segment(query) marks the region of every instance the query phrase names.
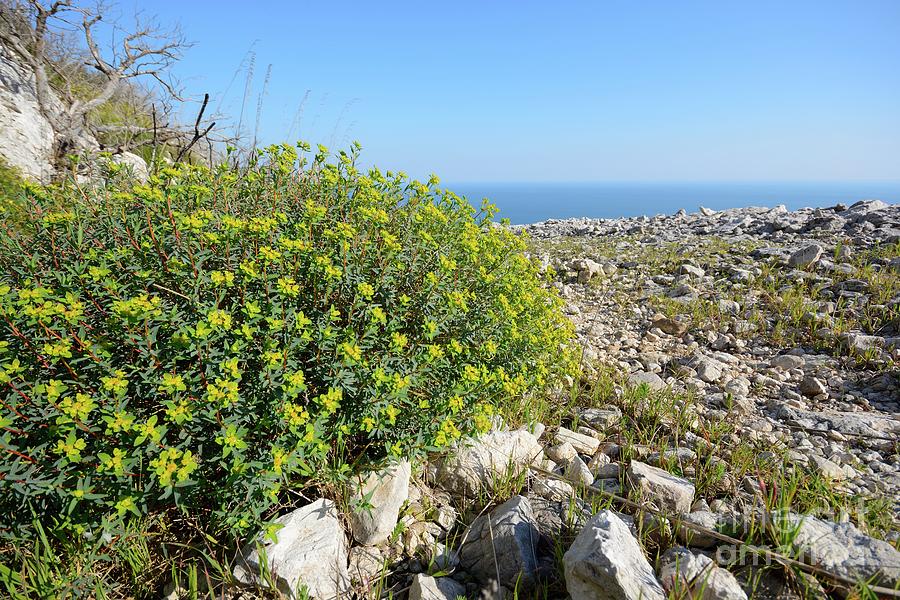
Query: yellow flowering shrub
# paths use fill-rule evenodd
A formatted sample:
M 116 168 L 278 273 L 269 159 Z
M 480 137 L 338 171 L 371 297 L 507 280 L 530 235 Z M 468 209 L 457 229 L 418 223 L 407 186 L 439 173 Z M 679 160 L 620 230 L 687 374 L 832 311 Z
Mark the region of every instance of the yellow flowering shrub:
M 432 180 L 422 184 L 396 173 L 356 169 L 357 147 L 330 160 L 324 149 L 308 157 L 306 145 L 272 147 L 247 168 L 170 166 L 140 186 L 114 176 L 94 188 L 59 187 L 52 193 L 32 194 L 25 222 L 16 235 L 0 234 L 0 511 L 13 520 L 65 513 L 78 528 L 171 506 L 202 509 L 224 527 L 247 528 L 263 519 L 281 492 L 367 460 L 439 449 L 466 435 L 489 429 L 499 407 L 551 384 L 572 365 L 571 328 L 559 311 L 560 299 L 542 282 L 537 265 L 523 255 L 523 239 L 491 221 L 496 210 L 486 203 L 479 211 Z

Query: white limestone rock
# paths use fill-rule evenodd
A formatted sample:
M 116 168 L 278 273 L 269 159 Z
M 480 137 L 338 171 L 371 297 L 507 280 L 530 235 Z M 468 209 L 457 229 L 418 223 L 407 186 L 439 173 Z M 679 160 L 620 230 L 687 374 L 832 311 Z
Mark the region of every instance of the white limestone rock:
M 409 593 L 409 600 L 457 600 L 457 598 L 465 598 L 466 591 L 465 587 L 461 584 L 448 577 L 436 578 L 420 573 L 414 577 Z
M 321 499 L 278 518 L 275 522 L 284 526 L 277 533 L 277 543 L 261 535 L 243 548 L 234 569 L 234 575 L 240 582 L 267 585 L 259 579 L 260 571 L 260 557 L 256 545 L 261 545 L 265 550 L 269 571 L 272 575 L 280 592 L 294 599 L 305 585 L 310 598 L 323 599 L 343 596 L 349 593 L 350 580 L 348 570 L 348 557 L 347 540 L 341 526 L 335 502 L 325 499 Z
M 567 591 L 571 597 L 581 600 L 664 600 L 665 593 L 635 538 L 627 526 L 613 511 L 603 510 L 589 520 L 565 554 L 563 560 Z
M 569 443 L 579 453 L 591 456 L 596 453 L 600 445 L 600 441 L 594 437 L 573 431 L 563 427 L 559 427 L 556 436 L 556 442 L 560 444 Z
M 448 492 L 467 495 L 473 495 L 482 489 L 492 491 L 496 480 L 511 473 L 519 474 L 533 464 L 538 465 L 543 464 L 545 459 L 542 447 L 534 435 L 523 429 L 512 431 L 493 431 L 471 441 L 460 443 L 438 466 L 436 474 L 436 482 Z
M 660 560 L 659 578 L 667 592 L 675 592 L 674 595 L 689 593 L 689 597 L 699 600 L 746 600 L 747 596 L 734 576 L 728 570 L 718 567 L 708 556 L 695 554 L 684 548 L 672 548 L 666 552 Z
M 402 461 L 378 472 L 372 472 L 362 481 L 357 483 L 353 493 L 352 500 L 356 506 L 350 514 L 351 531 L 355 540 L 364 545 L 377 545 L 387 541 L 396 526 L 401 506 L 408 497 L 411 466 L 408 461 Z
M 538 546 L 540 534 L 528 497 L 515 496 L 492 511 L 475 519 L 466 534 L 459 550 L 461 566 L 483 584 L 495 578 L 502 583 L 518 581 L 521 590 L 530 589 L 536 581 L 538 570 Z
M 772 517 L 786 520 L 785 527 L 799 527 L 792 543 L 795 550 L 802 553 L 815 564 L 826 570 L 853 580 L 867 580 L 872 579 L 887 587 L 893 587 L 900 582 L 900 553 L 887 542 L 865 535 L 851 523 L 835 523 L 811 517 L 790 513 Z
M 642 496 L 656 502 L 662 510 L 671 511 L 681 515 L 691 512 L 695 491 L 695 487 L 690 481 L 673 475 L 662 469 L 634 460 L 630 464 L 627 473 L 628 479 L 632 486 L 638 490 Z

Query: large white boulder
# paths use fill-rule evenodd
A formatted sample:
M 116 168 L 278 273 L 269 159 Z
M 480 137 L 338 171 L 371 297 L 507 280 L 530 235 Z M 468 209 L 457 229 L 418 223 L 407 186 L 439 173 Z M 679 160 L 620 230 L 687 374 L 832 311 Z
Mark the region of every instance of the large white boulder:
M 640 546 L 626 524 L 613 511 L 603 510 L 590 519 L 563 557 L 566 584 L 569 595 L 580 600 L 664 600 L 665 594 Z
M 746 600 L 747 596 L 734 576 L 727 570 L 719 567 L 707 556 L 693 553 L 685 548 L 672 548 L 666 552 L 660 560 L 659 576 L 665 589 L 674 597 L 687 597 L 699 600 Z
M 343 597 L 349 593 L 348 555 L 347 540 L 341 525 L 335 502 L 325 499 L 321 499 L 276 519 L 276 523 L 284 525 L 277 533 L 277 543 L 261 535 L 243 548 L 234 569 L 234 575 L 240 582 L 267 584 L 259 578 L 261 571 L 259 545 L 265 550 L 266 568 L 273 578 L 279 591 L 291 598 L 299 597 L 300 590 L 305 588 L 311 598 L 324 599 Z
M 492 431 L 478 438 L 461 443 L 446 457 L 439 463 L 436 475 L 436 482 L 447 491 L 458 494 L 473 495 L 482 490 L 493 491 L 495 483 L 509 475 L 520 474 L 532 464 L 543 464 L 544 456 L 542 447 L 535 436 L 523 428 L 512 431 Z
M 836 523 L 811 517 L 790 513 L 779 515 L 773 515 L 773 519 L 781 519 L 783 526 L 797 531 L 792 540 L 793 548 L 804 555 L 815 564 L 828 571 L 853 580 L 872 580 L 886 587 L 893 587 L 900 583 L 900 552 L 887 542 L 865 535 L 851 523 Z
M 146 182 L 149 177 L 149 168 L 146 162 L 142 157 L 130 152 L 124 152 L 112 156 L 112 162 L 122 165 L 139 181 Z
M 459 555 L 461 566 L 483 584 L 496 579 L 502 586 L 517 582 L 520 590 L 528 590 L 535 583 L 538 572 L 538 548 L 540 533 L 528 497 L 515 496 L 488 514 L 476 518 L 464 536 Z
M 396 526 L 401 507 L 408 497 L 411 466 L 408 461 L 403 461 L 376 472 L 372 472 L 355 486 L 352 499 L 355 506 L 350 515 L 351 531 L 355 540 L 364 545 L 377 545 L 387 541 Z
M 690 481 L 673 475 L 662 469 L 633 460 L 630 465 L 627 472 L 628 479 L 632 486 L 639 491 L 642 497 L 656 502 L 660 509 L 680 514 L 685 514 L 691 512 L 695 491 L 695 487 Z

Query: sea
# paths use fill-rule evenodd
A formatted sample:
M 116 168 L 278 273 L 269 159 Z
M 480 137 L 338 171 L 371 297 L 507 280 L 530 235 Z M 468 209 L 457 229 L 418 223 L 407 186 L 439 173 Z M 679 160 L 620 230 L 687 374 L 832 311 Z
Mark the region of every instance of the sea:
M 485 197 L 501 209 L 496 219 L 508 218 L 512 224 L 526 224 L 545 220 L 578 217 L 609 218 L 676 213 L 680 209 L 695 213 L 701 206 L 716 210 L 750 206 L 772 207 L 783 204 L 790 210 L 806 207 L 828 207 L 841 203 L 849 205 L 859 200 L 878 199 L 891 204 L 900 203 L 900 181 L 884 182 L 782 182 L 770 183 L 700 182 L 651 183 L 641 182 L 538 183 L 472 183 L 447 183 L 442 186 L 469 200 L 477 208 Z

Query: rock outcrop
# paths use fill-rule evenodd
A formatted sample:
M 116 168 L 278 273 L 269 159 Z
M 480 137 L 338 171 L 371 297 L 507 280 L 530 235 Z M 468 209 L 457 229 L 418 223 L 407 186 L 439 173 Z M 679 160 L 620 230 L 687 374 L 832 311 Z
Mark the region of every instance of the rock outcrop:
M 53 175 L 52 160 L 54 141 L 54 133 L 51 125 L 41 113 L 37 100 L 33 75 L 15 60 L 7 49 L 0 45 L 0 156 L 10 165 L 16 168 L 25 176 L 37 181 L 46 181 Z

